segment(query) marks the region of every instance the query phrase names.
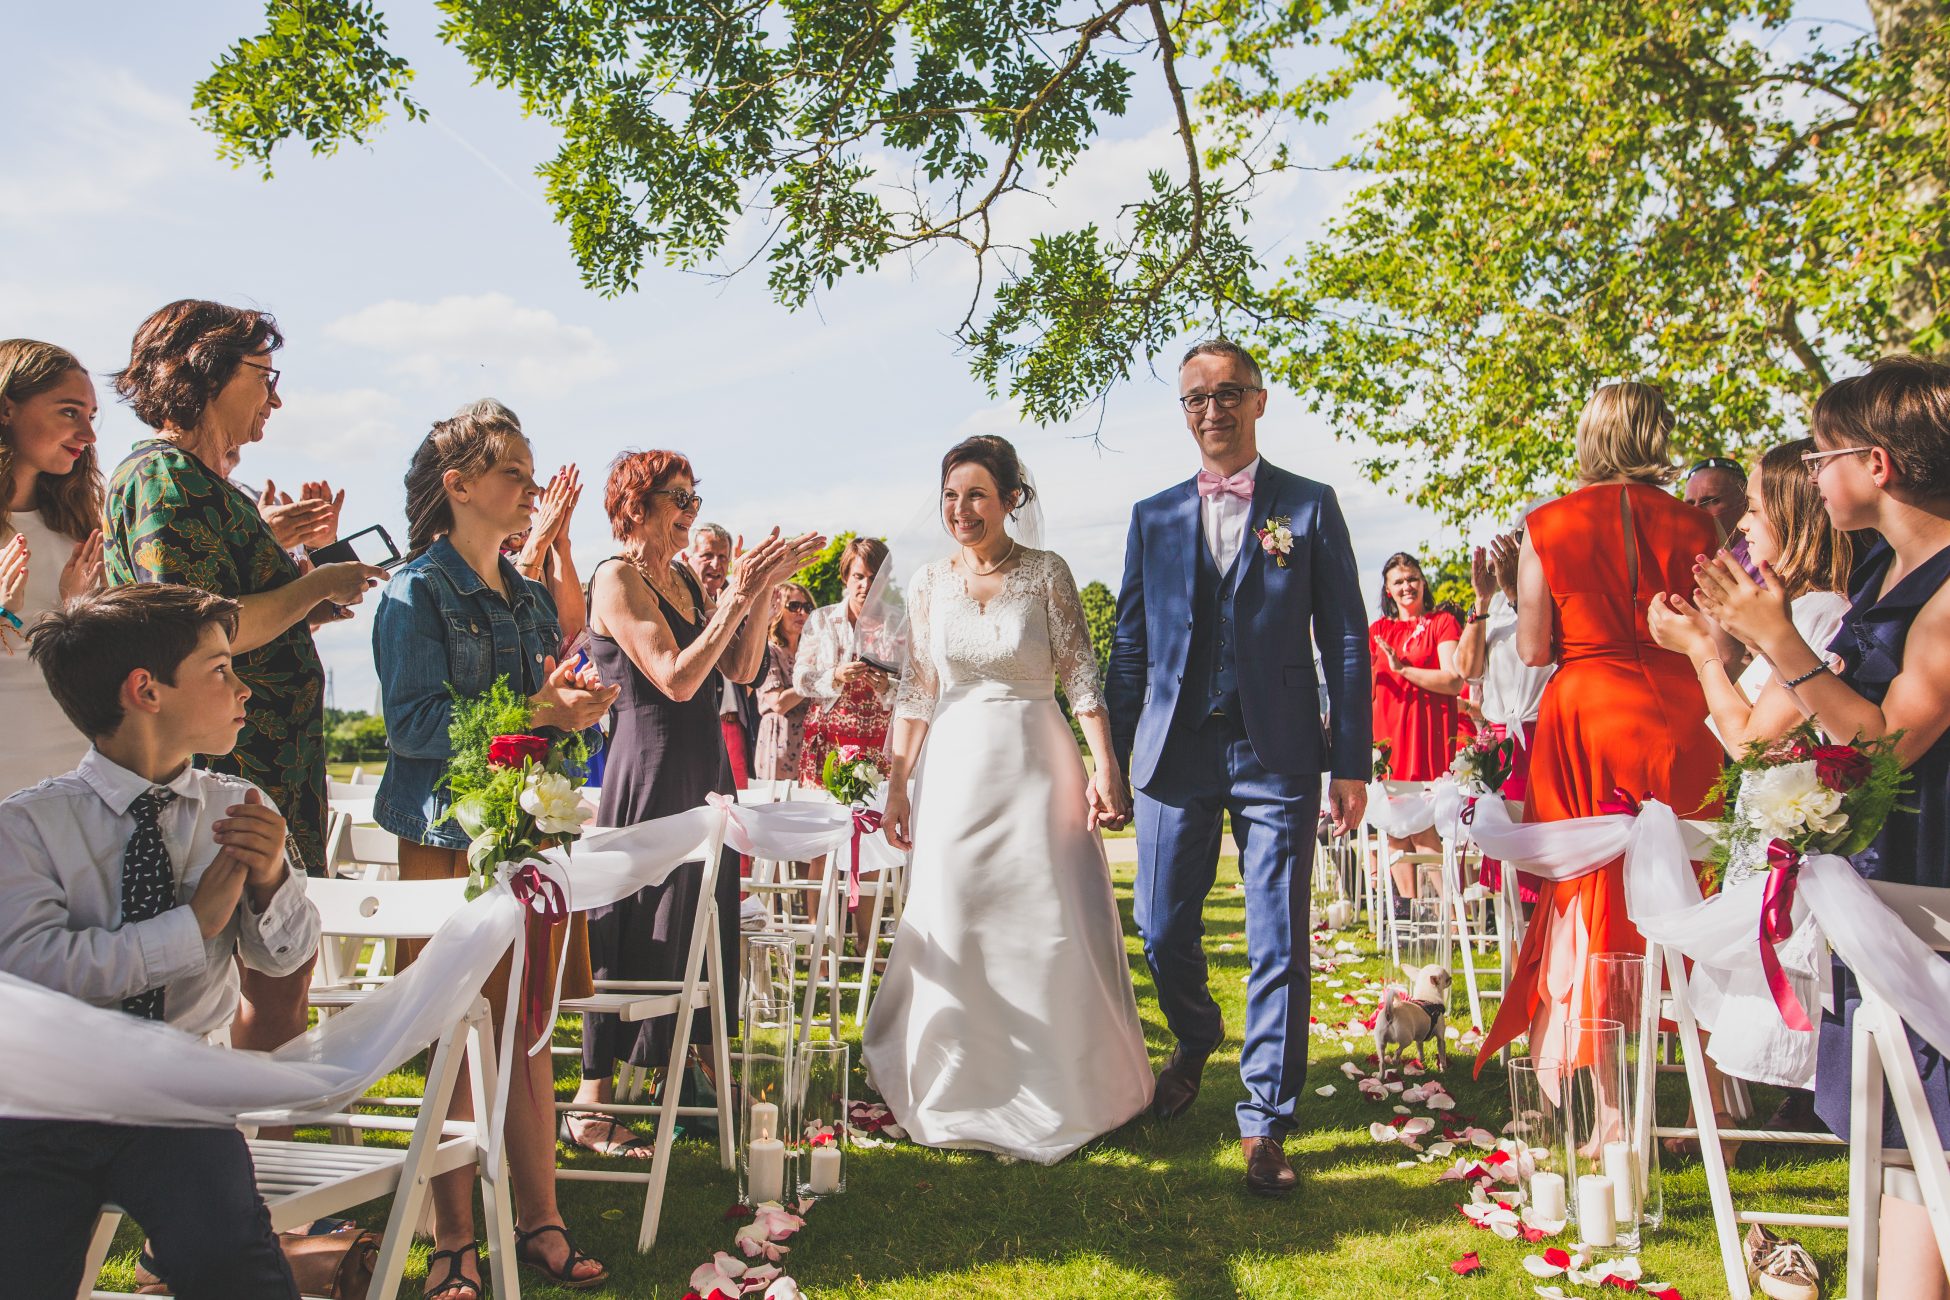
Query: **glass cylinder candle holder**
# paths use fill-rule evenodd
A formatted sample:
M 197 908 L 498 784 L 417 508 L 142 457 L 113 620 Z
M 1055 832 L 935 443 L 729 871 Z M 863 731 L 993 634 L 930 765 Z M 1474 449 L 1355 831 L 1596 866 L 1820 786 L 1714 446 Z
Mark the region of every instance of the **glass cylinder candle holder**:
M 739 1180 L 740 1201 L 748 1205 L 785 1201 L 786 1193 L 797 1186 L 795 1163 L 797 1120 L 793 1104 L 794 1007 L 789 997 L 749 998 L 746 1002 L 743 1020 L 740 1071 L 742 1102 L 740 1109 Z
M 796 963 L 797 947 L 791 935 L 780 933 L 759 933 L 742 937 L 744 957 L 741 1008 L 750 998 L 781 999 L 796 1003 Z
M 1586 970 L 1593 1015 L 1623 1025 L 1623 1055 L 1627 1089 L 1626 1112 L 1627 1130 L 1637 1156 L 1639 1215 L 1643 1232 L 1655 1231 L 1663 1222 L 1663 1194 L 1658 1145 L 1654 1135 L 1656 1116 L 1658 983 L 1644 955 L 1631 953 L 1593 954 Z
M 802 1148 L 800 1194 L 823 1197 L 845 1192 L 846 1123 L 849 1113 L 850 1048 L 845 1042 L 820 1041 L 800 1045 L 798 1075 L 803 1085 L 797 1103 Z
M 1568 1119 L 1561 1062 L 1514 1056 L 1507 1067 L 1512 1120 L 1508 1132 L 1518 1148 L 1516 1155 L 1523 1199 L 1522 1212 L 1527 1226 L 1555 1235 L 1563 1230 L 1570 1218 L 1571 1173 L 1568 1161 Z
M 1634 1253 L 1639 1249 L 1641 1185 L 1637 1158 L 1629 1136 L 1622 1025 L 1614 1020 L 1583 1018 L 1569 1023 L 1563 1088 L 1568 1116 L 1567 1161 L 1575 1175 L 1570 1208 L 1581 1241 L 1600 1250 L 1621 1250 Z

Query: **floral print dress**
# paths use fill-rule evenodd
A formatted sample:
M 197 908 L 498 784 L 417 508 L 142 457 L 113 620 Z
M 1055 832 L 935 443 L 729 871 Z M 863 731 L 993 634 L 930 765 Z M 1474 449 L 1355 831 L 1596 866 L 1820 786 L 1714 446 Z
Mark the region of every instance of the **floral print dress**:
M 105 513 L 105 571 L 109 586 L 158 581 L 193 586 L 233 599 L 269 592 L 298 579 L 302 570 L 276 540 L 249 497 L 171 441 L 154 439 L 137 443 L 110 476 Z M 252 691 L 236 748 L 230 754 L 203 756 L 203 766 L 242 777 L 261 787 L 288 823 L 288 852 L 308 874 L 323 874 L 325 866 L 326 790 L 323 695 L 324 673 L 307 621 L 302 618 L 271 641 L 235 657 L 234 670 Z

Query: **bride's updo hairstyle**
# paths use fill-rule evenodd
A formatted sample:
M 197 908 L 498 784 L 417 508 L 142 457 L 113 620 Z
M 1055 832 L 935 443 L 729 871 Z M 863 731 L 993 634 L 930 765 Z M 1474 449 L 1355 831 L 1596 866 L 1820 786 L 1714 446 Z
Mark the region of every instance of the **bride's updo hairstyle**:
M 1645 484 L 1667 485 L 1677 476 L 1669 445 L 1674 418 L 1659 389 L 1648 384 L 1627 381 L 1603 385 L 1593 394 L 1579 417 L 1575 436 L 1579 478 L 1587 484 L 1621 477 Z
M 941 485 L 945 489 L 947 478 L 955 467 L 965 464 L 979 465 L 989 473 L 996 485 L 1007 511 L 1012 518 L 1034 498 L 1034 489 L 1025 479 L 1020 461 L 1012 444 L 999 436 L 976 435 L 957 444 L 946 453 L 941 464 Z

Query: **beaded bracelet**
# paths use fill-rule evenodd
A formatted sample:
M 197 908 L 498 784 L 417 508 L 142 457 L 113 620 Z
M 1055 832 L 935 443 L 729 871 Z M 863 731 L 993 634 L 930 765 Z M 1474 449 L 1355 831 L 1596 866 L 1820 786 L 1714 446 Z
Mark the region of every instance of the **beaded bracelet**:
M 1800 686 L 1829 671 L 1828 665 L 1824 663 L 1818 665 L 1809 671 L 1784 683 L 1785 687 L 1791 690 Z

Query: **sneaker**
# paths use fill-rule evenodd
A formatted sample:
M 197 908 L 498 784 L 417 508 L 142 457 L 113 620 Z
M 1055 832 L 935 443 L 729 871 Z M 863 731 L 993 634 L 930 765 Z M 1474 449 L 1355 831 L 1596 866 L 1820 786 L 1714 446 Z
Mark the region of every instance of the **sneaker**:
M 1819 1300 L 1820 1282 L 1817 1266 L 1800 1242 L 1775 1236 L 1763 1224 L 1751 1224 L 1744 1243 L 1744 1253 L 1749 1278 L 1760 1294 L 1775 1300 Z

